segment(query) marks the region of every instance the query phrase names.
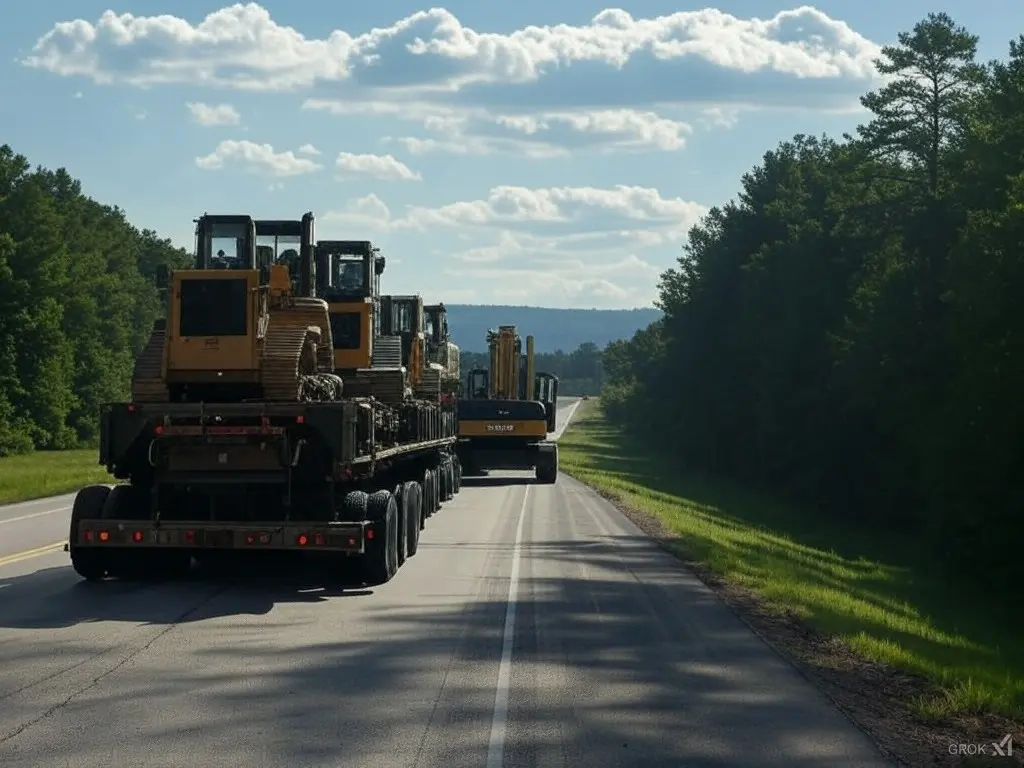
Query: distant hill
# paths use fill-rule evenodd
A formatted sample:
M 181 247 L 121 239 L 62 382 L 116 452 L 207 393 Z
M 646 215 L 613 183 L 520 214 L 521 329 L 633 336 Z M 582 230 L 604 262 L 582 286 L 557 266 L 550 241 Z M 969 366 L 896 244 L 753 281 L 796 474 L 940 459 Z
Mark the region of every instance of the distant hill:
M 630 338 L 638 330 L 660 318 L 662 313 L 656 309 L 609 310 L 585 309 L 561 309 L 517 306 L 447 304 L 450 331 L 454 342 L 463 350 L 471 352 L 485 352 L 486 331 L 503 324 L 515 324 L 522 337 L 534 335 L 536 353 L 571 352 L 586 342 L 592 342 L 602 348 L 610 341 Z

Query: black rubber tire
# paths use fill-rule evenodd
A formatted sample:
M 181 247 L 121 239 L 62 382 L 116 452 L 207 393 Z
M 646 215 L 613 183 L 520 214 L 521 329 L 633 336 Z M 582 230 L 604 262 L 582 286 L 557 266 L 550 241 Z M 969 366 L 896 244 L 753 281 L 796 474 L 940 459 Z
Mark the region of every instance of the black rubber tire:
M 416 495 L 417 493 L 417 508 L 419 511 L 419 527 L 420 531 L 425 530 L 427 516 L 426 511 L 426 502 L 425 489 L 422 483 L 418 481 Z M 417 549 L 418 545 L 419 536 L 417 536 Z
M 355 582 L 362 583 L 361 557 L 338 553 L 329 570 L 329 578 L 332 584 L 340 586 L 347 586 Z M 354 490 L 347 493 L 336 513 L 335 521 L 360 522 L 366 520 L 368 516 L 369 495 L 366 491 Z
M 361 570 L 364 583 L 374 587 L 389 582 L 398 571 L 398 525 L 399 513 L 398 502 L 389 490 L 380 490 L 370 495 L 368 502 L 367 519 L 373 521 L 375 538 L 368 543 L 366 551 L 361 558 Z
M 454 491 L 457 495 L 461 491 L 462 473 L 462 466 L 460 461 L 457 456 L 454 456 L 452 461 L 453 465 L 453 483 Z
M 434 506 L 434 489 L 436 482 L 436 476 L 433 470 L 428 470 L 424 471 L 423 491 L 424 497 L 423 504 L 424 518 L 430 518 L 435 514 L 436 510 Z
M 432 470 L 433 481 L 432 488 L 432 503 L 435 514 L 441 509 L 441 491 L 442 475 L 439 467 Z
M 444 493 L 442 501 L 447 502 L 454 499 L 454 465 L 449 457 L 442 465 L 442 471 L 444 478 L 444 485 L 443 489 Z
M 403 499 L 406 509 L 405 534 L 405 541 L 406 559 L 415 555 L 418 550 L 419 536 L 422 528 L 419 483 L 411 480 L 403 484 Z
M 536 478 L 538 483 L 545 484 L 556 484 L 558 475 L 558 454 L 556 449 L 553 454 L 549 454 L 550 458 L 536 467 Z
M 92 485 L 82 489 L 77 493 L 73 504 L 69 529 L 69 553 L 73 569 L 85 580 L 94 582 L 102 580 L 107 574 L 107 559 L 104 552 L 94 547 L 79 547 L 76 543 L 78 539 L 78 526 L 81 521 L 102 519 L 103 509 L 111 490 L 109 486 L 101 485 Z
M 409 509 L 405 495 L 405 483 L 398 483 L 392 492 L 396 499 L 398 505 L 397 544 L 397 564 L 399 569 L 407 559 L 407 546 Z

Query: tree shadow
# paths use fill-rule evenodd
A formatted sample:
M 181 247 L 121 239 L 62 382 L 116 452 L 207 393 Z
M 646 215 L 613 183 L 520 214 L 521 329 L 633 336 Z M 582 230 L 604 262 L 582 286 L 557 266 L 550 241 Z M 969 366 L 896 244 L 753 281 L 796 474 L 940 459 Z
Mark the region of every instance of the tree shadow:
M 775 605 L 794 609 L 826 632 L 842 635 L 868 652 L 944 680 L 949 669 L 987 683 L 1006 697 L 997 707 L 1012 711 L 1024 708 L 1024 647 L 1018 642 L 1022 619 L 1005 595 L 986 593 L 943 576 L 911 540 L 849 520 L 839 520 L 819 512 L 773 501 L 682 468 L 644 442 L 598 420 L 585 418 L 570 434 L 571 454 L 565 458 L 566 471 L 594 484 L 628 506 L 656 513 L 671 531 L 664 531 L 664 546 L 686 560 L 697 560 L 743 586 L 758 588 Z
M 197 607 L 188 629 L 166 635 L 143 656 L 81 692 L 80 698 L 0 747 L 0 763 L 16 749 L 43 764 L 97 764 L 116 755 L 161 755 L 170 763 L 204 754 L 224 764 L 479 766 L 486 763 L 507 610 L 507 560 L 495 558 L 469 591 L 455 599 L 432 595 L 428 585 L 360 601 L 330 601 L 316 607 L 315 624 L 300 627 L 286 605 L 269 616 L 241 617 L 229 641 L 216 633 L 237 598 L 224 592 Z M 855 729 L 754 636 L 697 579 L 679 579 L 678 565 L 644 541 L 628 538 L 591 542 L 567 538 L 522 546 L 505 741 L 506 766 L 780 766 L 836 768 L 885 764 Z M 5 650 L 21 666 L 42 663 L 52 648 L 30 633 Z M 50 702 L 39 692 L 28 706 L 6 699 L 0 733 Z M 112 747 L 109 729 L 82 727 L 91 717 L 105 723 L 132 723 Z

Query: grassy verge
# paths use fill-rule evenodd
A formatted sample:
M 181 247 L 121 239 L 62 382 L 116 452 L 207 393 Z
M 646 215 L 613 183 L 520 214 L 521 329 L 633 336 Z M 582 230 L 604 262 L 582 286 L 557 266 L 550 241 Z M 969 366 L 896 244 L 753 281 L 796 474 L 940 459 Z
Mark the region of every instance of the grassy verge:
M 97 464 L 98 456 L 96 449 L 60 451 L 41 451 L 19 456 L 0 458 L 0 505 L 72 492 L 88 484 L 113 482 L 105 468 Z
M 894 546 L 856 523 L 824 519 L 822 515 L 777 504 L 682 472 L 604 420 L 598 401 L 583 402 L 571 427 L 560 441 L 561 469 L 626 507 L 656 516 L 669 537 L 668 546 L 731 584 L 753 591 L 773 611 L 792 611 L 810 626 L 841 640 L 857 656 L 924 676 L 937 685 L 938 693 L 921 694 L 911 705 L 916 714 L 932 718 L 988 712 L 1017 720 L 1024 718 L 1024 647 L 1010 617 L 1014 599 L 981 598 L 930 576 L 926 568 L 892 555 Z

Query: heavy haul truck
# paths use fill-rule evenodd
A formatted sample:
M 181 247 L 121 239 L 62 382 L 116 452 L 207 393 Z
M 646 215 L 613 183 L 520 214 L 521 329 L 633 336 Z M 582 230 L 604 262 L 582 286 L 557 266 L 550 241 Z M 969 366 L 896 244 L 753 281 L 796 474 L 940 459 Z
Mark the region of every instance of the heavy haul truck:
M 556 482 L 558 473 L 558 451 L 556 442 L 548 439 L 548 434 L 555 431 L 558 379 L 552 374 L 534 372 L 534 338 L 526 336 L 526 354 L 522 353 L 522 341 L 514 325 L 504 325 L 488 332 L 489 367 L 473 369 L 468 373 L 463 395 L 458 402 L 458 440 L 456 451 L 465 475 L 474 475 L 489 469 L 534 469 L 537 482 L 549 484 Z
M 316 264 L 326 262 L 339 243 L 328 240 L 322 251 L 314 239 L 314 216 L 307 212 L 300 221 L 257 221 L 248 216 L 205 215 L 196 220 L 196 261 L 193 268 L 163 272 L 159 278 L 167 293 L 167 318 L 156 322 L 150 341 L 135 363 L 131 401 L 102 407 L 99 463 L 125 484 L 88 486 L 77 493 L 72 512 L 68 549 L 73 566 L 82 578 L 171 578 L 188 570 L 193 557 L 201 562 L 243 553 L 314 553 L 338 581 L 380 584 L 390 580 L 404 561 L 416 553 L 423 521 L 457 492 L 461 474 L 455 452 L 457 424 L 455 404 L 410 396 L 403 356 L 379 358 L 374 352 L 400 349 L 402 340 L 385 334 L 378 301 L 359 302 L 333 289 L 335 274 L 319 275 Z M 331 306 L 358 304 L 359 323 L 333 317 Z M 375 294 L 381 269 L 369 262 Z M 358 394 L 368 381 L 378 393 Z

